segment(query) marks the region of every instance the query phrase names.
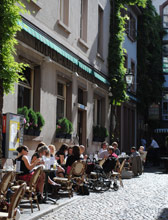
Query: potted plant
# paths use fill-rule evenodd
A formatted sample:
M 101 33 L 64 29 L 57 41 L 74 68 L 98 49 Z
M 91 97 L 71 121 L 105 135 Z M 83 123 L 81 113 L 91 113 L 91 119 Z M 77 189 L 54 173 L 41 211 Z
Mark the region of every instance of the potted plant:
M 109 136 L 108 130 L 104 127 L 102 126 L 97 126 L 99 125 L 93 127 L 93 141 L 100 142 L 106 141 L 105 140 L 105 138 Z
M 39 136 L 39 135 L 41 131 L 43 126 L 44 126 L 45 122 L 45 121 L 43 117 L 40 112 L 36 112 L 37 120 L 37 126 L 35 128 L 35 136 Z
M 57 123 L 56 130 L 56 137 L 59 138 L 71 138 L 71 135 L 73 130 L 73 126 L 71 122 L 65 117 L 60 119 L 59 119 Z
M 28 116 L 29 118 L 29 122 L 28 135 L 34 135 L 34 128 L 37 127 L 37 116 L 35 112 L 34 113 L 33 109 L 30 108 L 29 111 Z
M 27 134 L 29 126 L 29 115 L 28 117 L 29 109 L 25 106 L 21 108 L 18 108 L 18 114 L 24 115 L 24 134 Z

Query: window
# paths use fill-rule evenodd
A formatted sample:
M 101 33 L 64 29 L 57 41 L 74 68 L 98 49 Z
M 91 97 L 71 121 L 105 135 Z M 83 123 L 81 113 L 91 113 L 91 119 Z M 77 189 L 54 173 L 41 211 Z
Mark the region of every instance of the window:
M 63 117 L 65 117 L 66 111 L 66 85 L 62 83 L 58 82 L 57 87 L 57 120 L 58 120 Z
M 101 121 L 102 117 L 102 104 L 101 99 L 94 99 L 94 103 L 93 118 L 93 122 L 95 126 L 98 125 L 102 125 L 102 119 Z
M 64 25 L 65 24 L 67 26 L 69 26 L 69 0 L 60 0 L 60 19 Z
M 83 104 L 84 104 L 84 98 L 83 100 L 84 97 L 83 90 L 79 88 L 78 89 L 78 103 Z
M 24 71 L 23 73 L 24 73 L 25 80 L 23 81 L 19 81 L 18 88 L 18 108 L 20 108 L 26 106 L 29 108 L 32 107 L 32 94 L 33 90 L 32 92 L 33 84 L 33 71 L 32 69 L 27 67 Z
M 121 16 L 123 17 L 127 15 L 128 19 L 127 21 L 126 19 L 125 29 L 125 33 L 126 31 L 128 38 L 129 36 L 131 40 L 135 41 L 136 35 L 136 21 L 135 17 L 130 13 L 132 12 L 127 11 L 124 9 L 122 9 L 121 12 Z
M 127 70 L 128 66 L 128 59 L 127 55 L 124 55 L 124 66 Z
M 134 77 L 133 79 L 135 80 L 135 65 L 134 61 L 131 61 L 131 71 Z M 131 90 L 134 91 L 135 89 L 135 84 L 134 81 L 131 87 Z
M 130 25 L 129 23 L 130 27 L 129 35 L 131 38 L 131 39 L 135 41 L 136 35 L 136 21 L 134 17 L 133 18 L 132 14 L 130 14 L 130 23 L 129 21 Z
M 168 5 L 166 5 L 163 9 L 163 28 L 168 28 Z
M 80 22 L 80 38 L 86 42 L 87 42 L 87 21 L 88 5 L 88 0 L 81 0 L 81 7 Z
M 97 51 L 99 55 L 101 55 L 102 58 L 103 56 L 103 10 L 99 5 L 98 7 L 98 36 L 97 47 Z

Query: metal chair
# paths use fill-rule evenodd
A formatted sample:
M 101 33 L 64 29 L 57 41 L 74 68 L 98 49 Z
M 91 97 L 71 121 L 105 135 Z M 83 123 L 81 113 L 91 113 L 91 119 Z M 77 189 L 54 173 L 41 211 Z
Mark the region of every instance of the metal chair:
M 0 212 L 0 219 L 14 220 L 15 218 L 16 213 L 16 209 L 18 206 L 20 202 L 24 195 L 26 188 L 26 183 L 22 183 L 24 184 L 20 185 L 16 192 L 12 195 L 11 200 L 11 202 L 9 206 L 8 212 Z

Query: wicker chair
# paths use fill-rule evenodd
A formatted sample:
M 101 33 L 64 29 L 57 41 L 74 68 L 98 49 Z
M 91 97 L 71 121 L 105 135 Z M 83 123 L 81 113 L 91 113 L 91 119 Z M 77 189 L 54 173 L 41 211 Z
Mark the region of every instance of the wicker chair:
M 65 191 L 68 191 L 69 198 L 71 198 L 73 195 L 72 187 L 73 185 L 74 184 L 78 186 L 83 186 L 84 179 L 85 167 L 85 163 L 81 161 L 75 161 L 72 165 L 71 170 L 67 178 L 56 177 L 55 176 L 54 181 L 62 186 L 59 188 Z
M 124 159 L 120 166 L 118 170 L 118 172 L 113 171 L 111 175 L 115 180 L 117 177 L 120 182 L 120 184 L 123 188 L 123 184 L 121 176 L 124 165 L 126 161 L 126 159 Z
M 38 180 L 43 171 L 42 172 L 43 168 L 42 166 L 41 166 L 37 168 L 32 176 L 30 181 L 27 187 L 26 188 L 26 192 L 24 198 L 26 198 L 30 201 L 31 209 L 32 214 L 33 212 L 33 206 L 32 204 L 34 199 L 36 201 L 38 209 L 40 210 L 40 208 L 37 196 L 37 189 L 36 191 Z M 15 185 L 17 186 L 13 186 L 12 189 L 13 190 L 14 190 L 18 189 L 19 185 Z
M 0 184 L 0 202 L 4 201 L 5 199 L 6 201 L 6 196 L 8 189 L 9 188 L 11 184 L 14 179 L 15 174 L 11 171 L 11 172 L 4 173 L 6 174 L 4 175 Z
M 86 168 L 86 163 L 83 161 L 75 161 L 72 166 L 71 171 L 73 184 L 77 185 L 77 190 L 79 187 L 83 187 L 84 183 L 85 174 Z
M 54 177 L 53 179 L 56 183 L 60 184 L 60 188 L 58 188 L 64 191 L 68 191 L 68 194 L 69 198 L 73 197 L 72 184 L 73 186 L 72 181 L 72 173 L 70 172 L 67 178 L 58 177 Z
M 24 184 L 20 185 L 16 192 L 12 195 L 11 200 L 11 202 L 9 206 L 8 212 L 0 212 L 0 219 L 5 220 L 5 219 L 10 220 L 14 220 L 15 218 L 16 213 L 16 209 L 18 206 L 21 200 L 24 195 L 26 188 L 26 183 L 22 183 Z

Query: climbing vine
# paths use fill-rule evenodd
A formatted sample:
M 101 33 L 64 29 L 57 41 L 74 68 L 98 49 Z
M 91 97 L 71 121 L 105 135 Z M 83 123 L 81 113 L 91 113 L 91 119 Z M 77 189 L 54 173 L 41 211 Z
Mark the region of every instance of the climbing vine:
M 156 10 L 152 4 L 152 0 L 148 0 L 146 8 L 142 9 L 142 14 L 139 18 L 138 29 L 137 59 L 138 59 L 138 73 L 137 84 L 138 82 L 137 93 L 138 99 L 140 100 L 138 108 L 144 117 L 146 122 L 148 121 L 148 110 L 149 106 L 153 103 L 157 103 L 161 101 L 162 93 L 162 85 L 164 81 L 164 77 L 162 73 L 162 40 L 164 33 L 160 16 L 157 14 Z
M 136 5 L 144 7 L 146 6 L 146 1 L 148 0 L 110 0 L 111 7 L 110 26 L 109 52 L 108 57 L 108 69 L 109 73 L 110 89 L 111 96 L 110 97 L 110 102 L 112 107 L 111 112 L 111 122 L 110 124 L 114 126 L 112 127 L 111 125 L 110 130 L 110 142 L 114 141 L 112 140 L 117 140 L 119 136 L 119 125 L 117 113 L 117 105 L 119 105 L 123 102 L 125 102 L 128 98 L 126 91 L 127 91 L 127 86 L 125 81 L 125 77 L 126 69 L 124 66 L 124 60 L 125 62 L 124 56 L 125 50 L 123 47 L 124 38 L 125 34 L 125 27 L 127 16 L 122 17 L 121 12 L 121 10 L 124 9 L 126 10 L 125 5 Z
M 126 72 L 126 70 L 124 67 L 124 55 L 125 51 L 123 47 L 122 46 L 124 40 L 125 26 L 126 21 L 127 17 L 122 17 L 121 14 L 121 9 L 125 8 L 125 5 L 133 5 L 137 4 L 137 5 L 145 7 L 146 3 L 147 0 L 110 0 L 111 6 L 110 27 L 109 51 L 108 60 L 109 79 L 110 81 L 110 89 L 111 95 L 110 100 L 111 104 L 115 106 L 120 104 L 128 99 L 126 92 L 126 85 L 124 77 Z

